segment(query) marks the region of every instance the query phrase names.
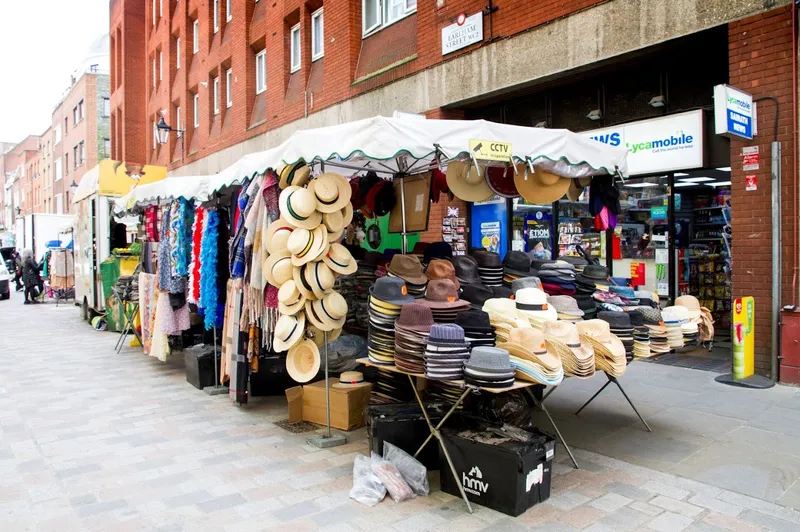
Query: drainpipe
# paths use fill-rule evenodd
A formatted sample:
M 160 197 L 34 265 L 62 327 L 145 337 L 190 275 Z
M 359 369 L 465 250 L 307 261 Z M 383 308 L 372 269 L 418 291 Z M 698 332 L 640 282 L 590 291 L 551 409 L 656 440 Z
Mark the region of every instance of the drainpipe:
M 793 215 L 793 270 L 792 293 L 792 306 L 796 308 L 798 301 L 798 249 L 800 248 L 798 228 L 798 212 L 800 209 L 800 193 L 798 185 L 798 125 L 797 74 L 797 27 L 796 23 L 797 5 L 799 0 L 792 3 L 792 117 L 792 144 L 793 166 L 793 206 L 794 210 Z

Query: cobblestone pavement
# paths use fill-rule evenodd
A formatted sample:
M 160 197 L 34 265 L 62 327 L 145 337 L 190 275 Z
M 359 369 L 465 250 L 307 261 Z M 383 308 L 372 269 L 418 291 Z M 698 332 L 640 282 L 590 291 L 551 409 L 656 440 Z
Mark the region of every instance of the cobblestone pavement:
M 633 465 L 583 450 L 575 451 L 583 469 L 575 470 L 557 454 L 551 498 L 516 519 L 478 506 L 471 516 L 460 500 L 435 490 L 431 496 L 397 504 L 388 499 L 370 509 L 349 499 L 353 458 L 367 449 L 364 430 L 348 434 L 348 445 L 323 451 L 305 444 L 306 435 L 292 435 L 272 423 L 286 417 L 285 398 L 254 399 L 246 409 L 233 406 L 226 396 L 208 396 L 186 383 L 181 366 L 148 359 L 139 350 L 126 347 L 119 356 L 113 350 L 116 334 L 95 332 L 79 319 L 78 309 L 53 305 L 23 306 L 18 295 L 0 304 L 0 491 L 0 530 L 233 530 L 292 530 L 371 531 L 470 530 L 631 531 L 800 530 L 800 514 L 795 510 L 677 476 Z M 438 487 L 438 475 L 432 474 L 432 488 Z

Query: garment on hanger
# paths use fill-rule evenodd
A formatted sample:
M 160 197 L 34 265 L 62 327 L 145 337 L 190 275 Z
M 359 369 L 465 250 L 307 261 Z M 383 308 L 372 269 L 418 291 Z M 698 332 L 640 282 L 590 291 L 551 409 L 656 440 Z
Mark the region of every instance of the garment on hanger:
M 216 324 L 218 312 L 217 305 L 218 301 L 217 272 L 217 264 L 218 256 L 217 251 L 219 223 L 219 213 L 212 209 L 207 212 L 206 228 L 202 236 L 200 258 L 201 262 L 200 269 L 200 282 L 201 286 L 199 304 L 204 313 L 204 325 L 206 330 L 211 330 Z
M 196 207 L 193 223 L 191 249 L 191 257 L 189 267 L 188 290 L 187 300 L 191 303 L 198 304 L 200 295 L 200 269 L 201 263 L 200 254 L 202 237 L 206 219 L 204 207 Z

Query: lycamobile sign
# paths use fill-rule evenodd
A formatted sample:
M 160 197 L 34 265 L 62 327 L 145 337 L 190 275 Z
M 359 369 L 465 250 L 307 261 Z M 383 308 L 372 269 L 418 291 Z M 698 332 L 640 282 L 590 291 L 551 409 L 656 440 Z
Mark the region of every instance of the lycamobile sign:
M 628 159 L 629 175 L 636 175 L 702 167 L 703 163 L 703 122 L 702 111 L 698 110 L 659 118 L 626 124 L 619 126 L 582 133 L 594 140 L 613 146 L 624 146 L 629 150 Z
M 752 96 L 735 88 L 722 84 L 714 87 L 715 132 L 720 135 L 745 138 L 749 140 L 756 134 L 755 127 L 755 111 Z

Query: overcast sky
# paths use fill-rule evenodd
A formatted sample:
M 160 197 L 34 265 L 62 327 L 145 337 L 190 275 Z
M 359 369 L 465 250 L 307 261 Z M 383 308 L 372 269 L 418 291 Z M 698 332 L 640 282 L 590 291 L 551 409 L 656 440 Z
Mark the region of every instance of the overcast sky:
M 53 109 L 68 86 L 71 72 L 77 68 L 94 40 L 108 31 L 109 23 L 108 6 L 110 0 L 0 0 L 0 141 L 19 142 L 29 134 L 42 134 L 50 124 Z

